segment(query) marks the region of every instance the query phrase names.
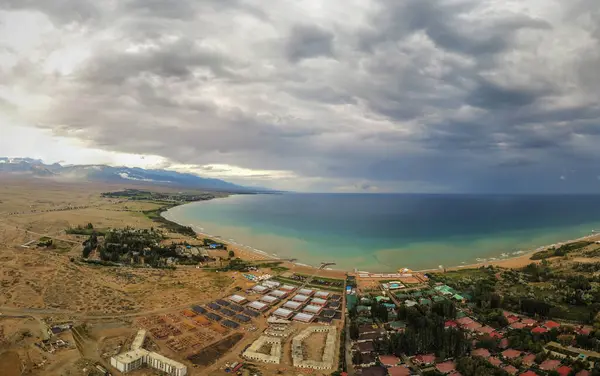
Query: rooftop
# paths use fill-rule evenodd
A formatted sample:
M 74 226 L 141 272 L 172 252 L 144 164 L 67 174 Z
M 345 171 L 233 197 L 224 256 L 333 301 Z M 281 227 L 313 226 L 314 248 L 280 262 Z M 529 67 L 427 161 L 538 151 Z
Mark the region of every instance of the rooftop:
M 452 361 L 445 361 L 447 362 L 440 363 L 436 365 L 436 369 L 440 372 L 444 374 L 447 374 L 455 370 L 455 363 Z

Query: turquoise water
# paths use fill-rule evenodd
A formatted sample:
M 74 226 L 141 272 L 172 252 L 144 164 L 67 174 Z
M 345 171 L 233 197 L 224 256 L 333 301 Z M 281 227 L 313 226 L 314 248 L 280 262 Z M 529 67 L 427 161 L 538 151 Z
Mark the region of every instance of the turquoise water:
M 174 208 L 165 213 L 166 217 L 179 223 L 194 226 L 197 230 L 248 246 L 265 253 L 283 258 L 297 258 L 300 263 L 317 266 L 320 262 L 336 262 L 335 268 L 350 270 L 394 271 L 401 267 L 424 269 L 469 264 L 484 260 L 508 258 L 537 247 L 588 235 L 595 229 L 600 229 L 600 196 L 506 195 L 453 195 L 286 194 L 282 195 L 241 195 L 190 204 Z

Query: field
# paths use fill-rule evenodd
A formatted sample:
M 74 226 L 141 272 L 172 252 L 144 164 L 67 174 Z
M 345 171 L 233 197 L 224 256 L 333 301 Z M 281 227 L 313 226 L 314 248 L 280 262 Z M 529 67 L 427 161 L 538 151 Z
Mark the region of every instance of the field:
M 97 364 L 110 369 L 109 358 L 127 348 L 139 328 L 148 329 L 147 347 L 188 365 L 189 375 L 224 374 L 225 362 L 241 361 L 240 353 L 268 327 L 262 315 L 237 329 L 229 329 L 220 324 L 191 315 L 187 311 L 194 304 L 202 305 L 234 293 L 242 293 L 253 285 L 237 271 L 218 272 L 213 270 L 228 264 L 228 251 L 221 250 L 209 251 L 216 261 L 206 269 L 180 265 L 174 269 L 158 269 L 136 266 L 106 266 L 87 263 L 82 260 L 83 243 L 94 230 L 101 235 L 112 228 L 159 229 L 167 239 L 161 243 L 182 242 L 199 245 L 203 239 L 189 236 L 187 231 L 157 217 L 161 209 L 175 202 L 137 197 L 133 200 L 118 196 L 103 196 L 102 192 L 115 192 L 127 187 L 104 184 L 84 184 L 64 183 L 47 180 L 3 178 L 0 184 L 0 314 L 0 369 L 12 371 L 17 365 L 33 375 L 83 375 Z M 311 276 L 316 270 L 276 260 L 262 261 L 264 257 L 232 246 L 235 255 L 260 267 L 262 273 L 277 274 L 291 271 Z M 52 336 L 48 334 L 49 327 L 58 322 L 72 322 L 77 329 Z M 321 270 L 317 276 L 323 283 L 337 281 L 330 278 L 344 276 L 345 272 Z M 39 344 L 50 338 L 50 342 L 63 339 L 66 345 L 50 353 Z M 260 364 L 253 366 L 264 375 L 278 374 L 277 367 Z M 307 287 L 341 292 L 341 287 L 320 285 L 313 282 Z M 284 363 L 289 366 L 290 343 L 285 345 Z M 281 281 L 297 285 L 303 283 L 283 277 Z

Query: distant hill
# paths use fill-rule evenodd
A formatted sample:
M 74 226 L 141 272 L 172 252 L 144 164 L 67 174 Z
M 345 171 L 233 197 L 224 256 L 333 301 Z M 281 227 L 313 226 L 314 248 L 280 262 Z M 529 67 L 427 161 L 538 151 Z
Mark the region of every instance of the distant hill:
M 78 181 L 98 181 L 112 183 L 136 183 L 144 185 L 156 185 L 233 192 L 267 192 L 267 189 L 245 187 L 214 178 L 206 178 L 193 174 L 172 171 L 110 166 L 104 165 L 62 165 L 57 163 L 49 165 L 40 160 L 29 158 L 16 158 L 0 157 L 0 173 L 6 173 L 45 177 L 63 178 Z

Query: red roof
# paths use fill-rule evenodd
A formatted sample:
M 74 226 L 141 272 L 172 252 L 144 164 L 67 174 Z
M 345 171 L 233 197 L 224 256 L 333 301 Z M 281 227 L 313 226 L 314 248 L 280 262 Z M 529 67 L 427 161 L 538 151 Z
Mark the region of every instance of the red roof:
M 506 318 L 509 324 L 512 323 L 519 321 L 519 318 L 518 317 L 513 315 L 508 315 L 510 316 L 506 316 Z
M 406 376 L 410 375 L 411 372 L 409 368 L 402 366 L 393 366 L 395 367 L 388 368 L 388 374 L 391 376 Z
M 588 327 L 583 327 L 576 329 L 576 332 L 583 335 L 588 335 L 590 334 L 592 329 Z
M 414 360 L 420 363 L 425 364 L 430 364 L 435 362 L 435 358 L 436 359 L 434 354 L 423 354 L 421 355 L 416 355 L 414 358 Z
M 522 363 L 525 365 L 529 366 L 535 363 L 536 354 L 526 354 L 522 359 Z
M 526 327 L 526 325 L 524 323 L 520 322 L 515 322 L 511 324 L 510 323 L 510 328 L 515 329 L 522 329 Z
M 488 357 L 488 362 L 493 365 L 497 367 L 501 364 L 502 364 L 502 361 L 496 357 L 490 357 L 489 359 Z
M 380 362 L 385 366 L 389 367 L 390 366 L 394 366 L 400 363 L 401 362 L 399 358 L 395 356 L 391 355 L 380 355 L 379 358 Z
M 585 370 L 582 370 L 575 375 L 577 376 L 588 376 L 590 375 L 589 371 Z
M 525 372 L 520 374 L 520 376 L 539 376 L 536 373 L 531 370 L 529 370 Z
M 512 375 L 516 375 L 518 371 L 519 370 L 515 367 L 511 365 L 507 365 L 502 367 L 503 370 Z
M 455 363 L 452 361 L 448 361 L 446 362 L 440 363 L 435 366 L 438 371 L 444 374 L 447 374 L 455 370 Z
M 495 331 L 491 333 L 490 332 L 490 337 L 497 339 L 503 338 L 503 334 Z
M 570 367 L 566 366 L 563 365 L 556 369 L 557 372 L 562 376 L 568 376 L 572 370 Z
M 502 356 L 509 359 L 513 359 L 519 357 L 521 353 L 522 352 L 514 349 L 508 349 L 502 352 Z
M 503 311 L 502 314 L 503 316 L 508 318 L 509 316 L 513 316 L 513 314 L 507 311 Z
M 537 322 L 536 320 L 528 318 L 525 318 L 521 320 L 521 324 L 522 323 L 527 326 L 532 326 L 536 324 Z
M 507 338 L 504 338 L 500 341 L 499 346 L 500 348 L 504 349 L 508 347 L 509 346 L 509 342 Z
M 463 317 L 456 320 L 456 322 L 460 325 L 465 325 L 475 322 L 469 317 Z
M 462 325 L 463 328 L 471 331 L 475 331 L 477 329 L 481 327 L 481 324 L 480 324 L 476 322 L 474 322 L 464 325 Z
M 547 371 L 553 370 L 557 369 L 560 365 L 561 364 L 560 360 L 556 360 L 548 359 L 546 360 L 540 364 L 540 369 Z
M 532 333 L 536 333 L 539 334 L 548 332 L 549 331 L 545 328 L 541 327 L 536 327 L 531 330 Z
M 444 325 L 446 328 L 451 327 L 456 327 L 458 326 L 457 322 L 456 322 L 452 320 L 447 320 L 449 321 L 446 321 Z
M 477 329 L 478 332 L 481 333 L 490 334 L 495 331 L 494 328 L 487 326 L 482 326 L 482 327 Z
M 560 324 L 554 321 L 550 320 L 549 320 L 545 322 L 543 326 L 549 329 L 557 328 L 561 326 Z
M 472 356 L 478 356 L 486 358 L 490 357 L 490 353 L 488 349 L 483 348 L 480 348 L 473 350 L 471 353 Z

